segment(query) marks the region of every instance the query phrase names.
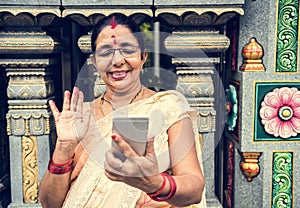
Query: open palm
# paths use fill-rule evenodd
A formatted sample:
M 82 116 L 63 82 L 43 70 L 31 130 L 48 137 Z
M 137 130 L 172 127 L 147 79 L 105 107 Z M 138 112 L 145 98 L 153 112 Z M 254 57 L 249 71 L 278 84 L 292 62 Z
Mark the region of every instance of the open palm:
M 62 147 L 68 149 L 73 148 L 77 145 L 79 141 L 83 139 L 87 132 L 89 124 L 90 118 L 90 111 L 83 113 L 83 93 L 79 89 L 75 87 L 71 97 L 69 91 L 65 91 L 64 95 L 64 99 L 62 111 L 60 112 L 54 102 L 53 100 L 49 102 L 50 106 L 55 122 L 58 142 L 62 143 Z

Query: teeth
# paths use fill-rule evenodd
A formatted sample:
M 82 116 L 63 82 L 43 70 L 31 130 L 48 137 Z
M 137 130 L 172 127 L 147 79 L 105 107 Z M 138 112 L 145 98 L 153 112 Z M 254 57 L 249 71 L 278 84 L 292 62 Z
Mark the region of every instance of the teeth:
M 122 79 L 126 77 L 127 76 L 127 72 L 129 71 L 117 71 L 115 72 L 111 72 L 113 78 L 118 79 Z
M 124 72 L 114 72 L 112 73 L 116 76 L 120 76 L 126 74 L 125 70 Z

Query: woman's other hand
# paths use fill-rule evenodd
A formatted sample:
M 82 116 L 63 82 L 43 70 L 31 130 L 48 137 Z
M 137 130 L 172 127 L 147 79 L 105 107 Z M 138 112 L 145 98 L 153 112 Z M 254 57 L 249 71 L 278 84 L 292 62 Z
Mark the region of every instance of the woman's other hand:
M 75 86 L 71 98 L 69 90 L 64 91 L 64 100 L 62 110 L 61 112 L 58 110 L 56 104 L 52 99 L 49 103 L 55 122 L 57 135 L 57 139 L 55 151 L 53 156 L 53 160 L 58 163 L 61 162 L 66 161 L 71 158 L 74 153 L 75 148 L 80 140 L 86 135 L 88 128 L 91 115 L 91 111 L 88 111 L 83 114 L 83 93 Z
M 161 185 L 163 181 L 163 177 L 159 174 L 159 170 L 154 148 L 154 137 L 150 137 L 147 141 L 146 152 L 144 156 L 139 156 L 134 150 L 120 135 L 115 134 L 111 137 L 117 144 L 119 147 L 121 152 L 116 152 L 118 151 L 112 148 L 111 150 L 106 152 L 105 173 L 108 178 L 114 181 L 120 181 L 125 183 L 129 185 L 140 189 L 147 193 L 155 192 Z M 118 155 L 123 154 L 125 158 L 123 162 Z

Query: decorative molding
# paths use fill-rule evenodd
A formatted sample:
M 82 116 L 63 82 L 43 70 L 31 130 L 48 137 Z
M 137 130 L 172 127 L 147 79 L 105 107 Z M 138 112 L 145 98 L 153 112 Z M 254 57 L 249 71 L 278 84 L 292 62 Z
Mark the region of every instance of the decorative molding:
M 246 178 L 248 182 L 251 182 L 255 176 L 256 177 L 259 173 L 260 171 L 259 162 L 259 157 L 260 157 L 262 153 L 258 152 L 239 152 L 242 158 L 241 162 L 240 163 L 240 168 L 242 172 Z
M 102 9 L 96 8 L 91 9 L 89 8 L 79 8 L 75 9 L 71 8 L 68 8 L 62 12 L 62 17 L 64 18 L 68 18 L 74 21 L 83 26 L 90 27 L 91 27 L 104 17 L 109 15 L 113 13 L 121 13 L 126 15 L 127 16 L 131 16 L 137 23 L 138 25 L 147 20 L 150 21 L 153 14 L 151 9 L 131 8 L 126 9 L 114 8 L 116 9 L 108 8 L 100 8 Z
M 201 70 L 194 71 L 196 70 L 182 70 L 177 68 L 178 71 L 176 73 L 178 76 L 177 88 L 176 89 L 189 98 L 210 97 L 214 97 L 214 89 L 213 82 L 211 76 L 213 73 L 209 74 L 204 72 L 203 74 Z
M 158 18 L 161 22 L 165 22 L 173 26 L 198 26 L 219 25 L 224 24 L 237 15 L 243 15 L 245 11 L 241 8 L 213 8 L 215 7 L 207 8 L 200 7 L 194 8 L 175 8 L 158 8 L 155 12 Z
M 165 46 L 168 52 L 173 54 L 182 53 L 192 53 L 194 58 L 196 54 L 200 57 L 206 57 L 204 53 L 209 52 L 223 52 L 227 50 L 230 44 L 229 38 L 224 35 L 220 34 L 219 31 L 175 31 L 169 36 L 164 40 Z
M 50 76 L 51 75 L 48 71 L 45 76 L 41 75 L 19 76 L 14 76 L 8 75 L 10 79 L 9 84 L 7 88 L 7 95 L 9 99 L 22 99 L 20 100 L 27 99 L 46 99 L 51 96 L 54 92 L 54 86 L 53 81 Z
M 298 71 L 297 67 L 297 63 L 299 58 L 297 55 L 298 50 L 299 34 L 299 0 L 290 0 L 280 1 L 278 0 L 278 6 L 277 11 L 278 9 L 277 24 L 277 37 L 276 56 L 275 61 L 276 59 L 276 66 L 275 71 L 277 72 L 290 73 L 294 73 Z
M 54 91 L 54 86 L 52 78 L 52 72 L 54 67 L 58 65 L 58 60 L 54 59 L 2 59 L 0 62 L 0 66 L 6 68 L 6 75 L 9 79 L 7 90 L 7 95 L 10 100 L 8 102 L 10 103 L 9 108 L 11 108 L 13 103 L 18 99 L 22 102 L 27 99 L 27 103 L 21 103 L 17 106 L 24 106 L 20 108 L 24 108 L 26 106 L 40 106 L 42 101 L 34 102 L 30 103 L 29 104 L 30 100 L 41 99 L 46 99 L 53 95 Z
M 199 113 L 198 120 L 198 125 L 199 131 L 200 133 L 204 133 L 215 132 L 216 130 L 216 113 L 214 109 L 214 108 L 207 107 L 203 108 L 199 107 L 194 107 L 198 112 Z
M 194 70 L 192 71 L 199 69 L 211 74 L 212 72 L 211 73 L 212 68 L 215 69 L 214 64 L 219 64 L 220 62 L 220 57 L 203 57 L 189 58 L 183 57 L 185 58 L 177 57 L 172 59 L 172 64 L 173 64 L 179 67 L 187 67 L 187 66 L 192 69 Z M 186 68 L 179 68 L 180 70 L 184 70 Z M 202 64 L 199 64 L 200 63 Z M 191 68 L 192 67 L 194 68 Z
M 46 135 L 50 134 L 50 114 L 48 113 L 37 111 L 30 113 L 14 112 L 13 113 L 11 109 L 7 114 L 6 116 L 7 122 L 7 134 L 10 135 L 20 136 L 24 135 L 28 136 L 29 135 L 39 136 L 40 135 Z
M 214 96 L 214 89 L 212 77 L 214 74 L 215 67 L 214 64 L 219 62 L 219 58 L 215 57 L 216 58 L 182 58 L 173 58 L 172 63 L 176 68 L 176 72 L 178 79 L 176 89 L 180 92 L 185 95 L 189 102 L 191 106 L 196 107 L 213 106 Z
M 60 16 L 61 12 L 58 6 L 51 8 L 46 8 L 45 6 L 41 7 L 29 7 L 17 6 L 19 7 L 9 6 L 5 7 L 1 6 L 0 19 L 0 26 L 21 27 L 21 28 L 30 27 L 38 27 L 57 26 L 61 24 L 61 20 Z
M 59 40 L 55 38 L 51 37 L 46 34 L 46 32 L 35 31 L 23 32 L 20 31 L 16 32 L 2 32 L 4 31 L 0 32 L 0 54 L 51 54 L 60 52 L 61 48 L 61 45 Z
M 272 202 L 271 206 L 272 208 L 281 207 L 293 207 L 293 198 L 294 200 L 293 191 L 293 167 L 294 163 L 293 156 L 293 152 L 273 152 L 272 185 Z
M 7 69 L 7 74 L 10 75 L 45 75 L 45 73 L 40 69 L 38 68 L 45 68 L 50 65 L 52 66 L 56 65 L 60 64 L 59 63 L 58 59 L 40 59 L 36 58 L 38 59 L 0 59 L 0 66 L 4 67 L 5 68 L 18 68 L 17 70 L 9 69 Z M 27 68 L 31 68 L 29 72 Z
M 38 202 L 38 168 L 37 147 L 37 140 L 36 136 L 31 136 L 27 135 L 29 136 L 22 136 L 22 165 L 23 187 L 23 192 L 24 202 L 27 203 L 33 204 Z

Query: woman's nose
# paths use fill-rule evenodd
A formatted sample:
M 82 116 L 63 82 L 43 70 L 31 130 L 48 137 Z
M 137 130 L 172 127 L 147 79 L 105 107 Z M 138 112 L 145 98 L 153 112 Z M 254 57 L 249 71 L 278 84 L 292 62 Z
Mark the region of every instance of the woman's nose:
M 113 65 L 121 65 L 125 63 L 125 60 L 123 55 L 121 54 L 120 50 L 115 50 L 113 55 L 112 62 Z

